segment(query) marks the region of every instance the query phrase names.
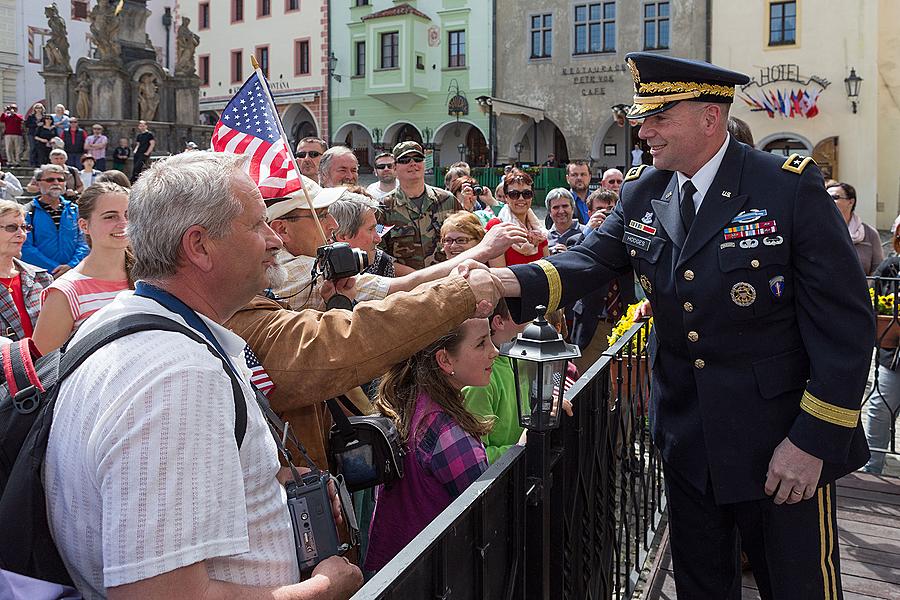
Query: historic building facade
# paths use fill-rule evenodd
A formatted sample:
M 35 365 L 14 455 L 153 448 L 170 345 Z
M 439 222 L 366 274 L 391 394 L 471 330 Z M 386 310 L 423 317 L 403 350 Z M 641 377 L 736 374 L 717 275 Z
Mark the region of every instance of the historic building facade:
M 448 165 L 462 158 L 477 166 L 487 165 L 491 157 L 488 148 L 489 123 L 487 114 L 479 110 L 477 98 L 490 96 L 492 84 L 492 2 L 481 0 L 411 0 L 401 3 L 391 0 L 348 0 L 332 3 L 331 26 L 331 50 L 334 56 L 331 109 L 332 117 L 331 142 L 354 148 L 363 169 L 370 165 L 377 151 L 409 138 L 433 148 L 433 165 Z
M 183 0 L 179 3 L 182 14 L 190 17 L 192 29 L 201 37 L 196 53 L 198 74 L 201 80 L 200 95 L 201 120 L 211 125 L 216 122 L 221 111 L 252 73 L 251 56 L 255 56 L 268 80 L 287 135 L 291 143 L 309 135 L 328 136 L 328 0 Z
M 647 1 L 496 0 L 496 88 L 488 108 L 496 126 L 496 162 L 543 163 L 552 152 L 558 161 L 588 159 L 595 174 L 609 167 L 625 168 L 631 164 L 631 151 L 637 139 L 636 130 L 615 112 L 616 105 L 630 105 L 633 94 L 633 81 L 623 57 L 631 51 L 653 51 L 681 57 L 703 59 L 707 58 L 708 2 L 697 0 Z
M 717 64 L 744 72 L 754 79 L 740 90 L 732 114 L 748 122 L 758 148 L 781 154 L 799 153 L 813 156 L 827 175 L 855 186 L 858 197 L 857 211 L 865 222 L 887 230 L 900 210 L 900 180 L 897 166 L 900 144 L 900 33 L 895 25 L 900 21 L 900 4 L 887 0 L 857 3 L 829 2 L 822 0 L 771 0 L 753 3 L 734 3 L 727 0 L 713 0 L 712 60 Z

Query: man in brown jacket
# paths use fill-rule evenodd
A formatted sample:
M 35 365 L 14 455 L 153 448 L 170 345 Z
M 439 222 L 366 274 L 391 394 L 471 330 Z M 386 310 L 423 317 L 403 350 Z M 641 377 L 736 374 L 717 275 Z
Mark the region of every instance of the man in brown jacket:
M 259 294 L 224 324 L 246 340 L 276 385 L 269 397 L 272 407 L 292 428 L 318 466 L 326 469 L 326 439 L 330 421 L 324 401 L 381 375 L 390 367 L 425 347 L 468 318 L 488 315 L 498 296 L 492 279 L 483 268 L 466 273 L 466 277 L 455 274 L 420 286 L 410 292 L 398 292 L 381 301 L 362 302 L 353 311 L 337 310 L 323 312 L 312 310 L 294 311 L 277 301 Z

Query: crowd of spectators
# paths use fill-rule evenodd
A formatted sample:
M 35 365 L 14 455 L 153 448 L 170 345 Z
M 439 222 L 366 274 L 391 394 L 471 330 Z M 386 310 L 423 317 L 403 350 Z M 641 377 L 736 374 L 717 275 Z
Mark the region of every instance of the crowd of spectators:
M 22 122 L 40 166 L 26 188 L 37 196 L 25 205 L 11 200 L 23 193 L 0 175 L 0 324 L 5 339 L 31 338 L 44 355 L 125 313 L 163 314 L 213 338 L 239 382 L 247 407 L 246 438 L 234 444 L 235 409 L 229 375 L 207 348 L 175 332 L 142 332 L 92 355 L 63 386 L 51 434 L 44 474 L 52 536 L 80 593 L 89 598 L 233 597 L 268 593 L 290 598 L 348 598 L 370 574 L 378 571 L 509 448 L 526 440 L 518 421 L 511 363 L 497 351 L 525 328 L 513 321 L 488 266 L 530 263 L 581 244 L 613 211 L 624 176 L 616 169 L 605 170 L 592 193 L 589 163 L 574 160 L 565 167 L 568 186 L 546 193 L 547 226 L 534 214 L 535 182 L 528 173 L 512 166 L 495 189 L 481 185 L 465 162 L 452 165 L 443 189 L 425 183 L 425 151 L 417 142 L 403 142 L 375 157 L 377 182 L 359 187 L 359 162 L 353 150 L 313 137 L 301 139 L 295 152 L 305 189 L 265 202 L 243 171 L 246 157 L 190 151 L 149 164 L 156 142 L 143 121 L 133 147 L 123 138 L 112 152 L 114 171 L 105 171 L 109 142 L 99 125 L 87 135 L 61 105 L 49 116 L 39 106 Z M 283 486 L 288 477 L 251 384 L 259 366 L 270 380 L 265 400 L 297 436 L 316 465 L 329 469 L 329 432 L 333 422 L 324 401 L 345 394 L 363 415 L 377 411 L 394 421 L 405 449 L 403 479 L 353 498 L 365 543 L 347 558 L 332 557 L 300 576 Z M 637 296 L 631 273 L 554 315 L 562 330 L 584 355 L 569 368 L 573 379 L 606 349 L 606 336 Z M 877 233 L 855 215 L 856 193 L 851 185 L 831 181 L 828 190 L 846 221 L 865 272 L 896 276 L 900 269 L 896 254 L 883 261 Z M 869 440 L 883 443 L 885 425 L 900 404 L 895 349 L 878 360 L 883 387 L 869 408 Z M 325 280 L 318 249 L 335 241 L 359 250 L 360 274 L 336 281 Z M 338 294 L 353 302 L 353 311 L 327 309 Z M 867 470 L 879 472 L 884 462 L 875 452 Z M 135 163 L 130 178 L 121 172 L 132 155 Z M 349 528 L 336 516 L 342 539 L 348 539 Z M 205 468 L 189 469 L 184 457 Z

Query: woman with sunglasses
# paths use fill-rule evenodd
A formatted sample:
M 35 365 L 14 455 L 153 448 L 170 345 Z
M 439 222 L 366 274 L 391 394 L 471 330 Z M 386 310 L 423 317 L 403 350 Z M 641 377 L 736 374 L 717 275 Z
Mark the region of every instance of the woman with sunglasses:
M 21 261 L 19 257 L 30 226 L 25 223 L 25 210 L 23 206 L 14 201 L 0 200 L 0 287 L 0 336 L 15 340 L 31 337 L 40 309 L 42 291 L 54 281 L 52 275 L 42 268 Z
M 49 163 L 49 156 L 52 149 L 51 145 L 51 141 L 56 135 L 56 129 L 51 115 L 45 115 L 39 124 L 34 136 L 36 147 L 36 158 L 38 162 L 38 166 Z
M 488 262 L 491 267 L 503 267 L 518 264 L 525 264 L 539 260 L 549 255 L 547 233 L 534 213 L 531 209 L 531 204 L 534 197 L 532 178 L 526 172 L 513 168 L 505 177 L 502 185 L 507 203 L 501 210 L 497 218 L 491 219 L 487 224 L 486 229 L 490 229 L 500 222 L 512 222 L 521 226 L 528 232 L 528 242 L 521 244 L 513 245 L 501 256 Z
M 35 327 L 33 338 L 39 350 L 45 355 L 61 346 L 74 330 L 91 315 L 114 299 L 120 291 L 134 287 L 130 272 L 134 260 L 130 252 L 126 228 L 129 191 L 115 183 L 105 182 L 88 186 L 80 197 L 78 225 L 91 248 L 90 253 L 78 265 L 61 276 L 43 292 L 41 316 Z
M 878 232 L 868 224 L 862 222 L 859 216 L 854 212 L 857 201 L 855 188 L 847 183 L 833 182 L 833 185 L 827 186 L 827 191 L 834 201 L 846 224 L 865 275 L 870 275 L 882 261 L 884 257 Z

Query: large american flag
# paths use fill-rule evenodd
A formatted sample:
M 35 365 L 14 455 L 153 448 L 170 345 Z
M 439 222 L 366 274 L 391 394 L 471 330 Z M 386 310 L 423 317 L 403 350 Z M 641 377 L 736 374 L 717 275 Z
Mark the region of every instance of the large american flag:
M 215 127 L 212 138 L 213 151 L 248 155 L 251 157 L 246 171 L 258 186 L 264 199 L 284 196 L 300 189 L 300 180 L 294 167 L 291 155 L 280 133 L 277 114 L 259 73 L 255 71 L 229 103 Z
M 275 385 L 264 368 L 261 364 L 258 358 L 252 350 L 249 345 L 246 345 L 244 351 L 244 357 L 247 365 L 251 372 L 251 381 L 267 398 L 274 389 Z

